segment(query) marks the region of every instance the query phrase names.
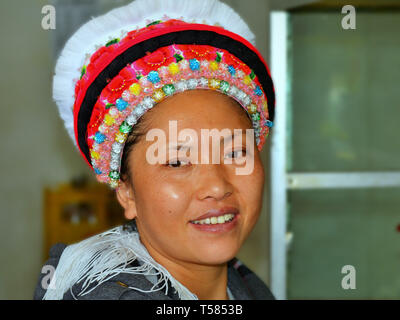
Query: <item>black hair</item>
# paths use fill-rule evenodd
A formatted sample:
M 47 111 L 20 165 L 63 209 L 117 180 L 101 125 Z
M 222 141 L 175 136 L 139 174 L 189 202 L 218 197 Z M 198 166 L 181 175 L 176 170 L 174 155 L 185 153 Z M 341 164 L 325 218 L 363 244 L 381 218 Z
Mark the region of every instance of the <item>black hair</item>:
M 145 134 L 147 130 L 146 121 L 144 120 L 144 116 L 141 116 L 133 127 L 126 140 L 122 154 L 121 160 L 120 171 L 120 177 L 121 181 L 127 183 L 131 183 L 131 179 L 129 163 L 129 156 L 133 148 L 141 139 Z

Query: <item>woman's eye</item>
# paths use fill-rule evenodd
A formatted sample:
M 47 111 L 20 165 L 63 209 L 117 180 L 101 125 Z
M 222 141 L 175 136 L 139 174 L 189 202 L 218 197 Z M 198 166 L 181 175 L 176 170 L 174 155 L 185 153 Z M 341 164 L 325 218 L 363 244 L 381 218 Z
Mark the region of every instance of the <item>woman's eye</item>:
M 179 159 L 171 161 L 170 161 L 166 164 L 167 166 L 175 168 L 188 165 L 189 164 L 191 163 L 189 161 L 181 160 L 177 160 Z
M 242 150 L 236 150 L 229 153 L 228 153 L 227 157 L 229 158 L 233 158 L 244 157 L 246 154 L 246 150 L 244 149 L 240 149 Z

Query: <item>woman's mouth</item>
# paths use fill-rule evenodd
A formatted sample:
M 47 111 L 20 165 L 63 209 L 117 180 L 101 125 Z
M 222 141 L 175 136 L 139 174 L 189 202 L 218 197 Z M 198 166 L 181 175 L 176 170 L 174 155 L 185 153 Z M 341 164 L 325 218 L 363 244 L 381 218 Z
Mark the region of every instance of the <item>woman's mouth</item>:
M 202 231 L 211 232 L 225 232 L 230 230 L 234 228 L 237 224 L 239 213 L 238 209 L 232 208 L 225 208 L 217 210 L 212 210 L 208 211 L 205 215 L 201 216 L 195 220 L 191 220 L 190 224 L 198 230 Z
M 233 214 L 224 214 L 226 215 L 216 216 L 212 216 L 214 217 L 204 219 L 191 221 L 192 223 L 197 224 L 205 224 L 210 225 L 210 224 L 214 225 L 217 224 L 221 224 L 232 221 L 234 219 L 235 215 Z

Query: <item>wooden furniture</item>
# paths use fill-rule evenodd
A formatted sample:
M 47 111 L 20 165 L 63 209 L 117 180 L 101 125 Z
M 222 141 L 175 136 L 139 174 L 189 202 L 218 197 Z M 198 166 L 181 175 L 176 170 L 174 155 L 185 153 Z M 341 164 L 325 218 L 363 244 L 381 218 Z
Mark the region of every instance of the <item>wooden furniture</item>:
M 45 260 L 48 258 L 49 250 L 52 245 L 58 242 L 69 244 L 74 243 L 126 222 L 123 214 L 123 210 L 117 201 L 115 196 L 115 192 L 104 184 L 94 183 L 81 186 L 75 186 L 72 184 L 64 184 L 54 189 L 46 188 L 44 191 L 44 250 Z

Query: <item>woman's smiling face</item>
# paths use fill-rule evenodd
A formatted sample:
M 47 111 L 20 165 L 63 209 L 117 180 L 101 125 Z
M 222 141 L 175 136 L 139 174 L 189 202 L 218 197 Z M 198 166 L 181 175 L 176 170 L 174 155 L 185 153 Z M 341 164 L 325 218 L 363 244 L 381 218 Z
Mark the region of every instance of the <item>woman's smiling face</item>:
M 161 102 L 143 116 L 150 129 L 159 129 L 165 133 L 166 142 L 158 141 L 158 155 L 166 155 L 165 162 L 153 164 L 148 161 L 148 152 L 155 141 L 148 141 L 144 138 L 135 144 L 128 157 L 130 181 L 118 190 L 118 198 L 125 209 L 125 214 L 128 219 L 136 218 L 141 239 L 151 254 L 165 257 L 171 260 L 206 265 L 222 264 L 234 257 L 253 228 L 259 216 L 261 208 L 264 183 L 264 172 L 259 153 L 255 144 L 250 140 L 252 145 L 246 147 L 246 129 L 252 129 L 252 125 L 244 110 L 234 100 L 223 94 L 210 90 L 192 90 L 177 94 Z M 201 129 L 216 129 L 221 131 L 228 128 L 232 134 L 235 129 L 242 129 L 243 135 L 241 141 L 235 137 L 232 144 L 224 145 L 222 141 L 219 154 L 220 164 L 213 163 L 212 150 L 215 146 L 210 138 L 209 147 L 202 149 Z M 170 120 L 176 120 L 178 134 L 183 129 L 192 129 L 189 146 L 195 148 L 187 153 L 180 151 L 177 156 L 170 156 L 166 150 L 177 145 L 170 138 Z M 222 224 L 205 224 L 193 223 L 212 209 L 211 216 L 231 214 L 225 218 L 234 218 Z M 247 165 L 234 163 L 235 156 L 247 161 L 254 161 L 252 169 L 245 174 L 239 175 L 236 170 Z M 224 163 L 225 158 L 233 158 L 232 164 Z M 193 163 L 197 150 L 199 163 Z M 246 150 L 246 154 L 240 155 L 241 150 Z M 232 136 L 223 133 L 223 137 Z M 204 163 L 209 156 L 209 163 Z M 197 139 L 198 150 L 195 143 Z M 129 194 L 128 200 L 125 193 Z

